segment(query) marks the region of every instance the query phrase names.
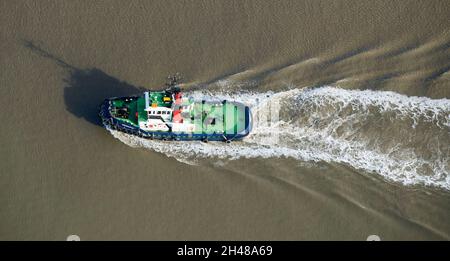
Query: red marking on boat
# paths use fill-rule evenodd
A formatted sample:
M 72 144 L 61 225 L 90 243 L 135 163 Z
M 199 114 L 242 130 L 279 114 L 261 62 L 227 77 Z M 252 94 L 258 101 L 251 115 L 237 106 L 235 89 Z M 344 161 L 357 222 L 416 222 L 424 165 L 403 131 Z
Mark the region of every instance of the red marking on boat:
M 183 121 L 182 117 L 181 116 L 181 112 L 180 110 L 177 110 L 173 111 L 173 122 L 176 123 L 182 123 Z
M 177 92 L 179 93 L 176 93 L 174 99 L 175 97 L 175 104 L 181 104 L 181 100 L 182 102 L 181 98 L 182 96 L 181 92 Z

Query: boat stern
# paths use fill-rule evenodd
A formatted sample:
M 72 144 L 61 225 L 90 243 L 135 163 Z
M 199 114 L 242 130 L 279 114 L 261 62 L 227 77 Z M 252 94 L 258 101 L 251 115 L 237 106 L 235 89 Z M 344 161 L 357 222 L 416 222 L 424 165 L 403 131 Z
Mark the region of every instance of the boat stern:
M 252 129 L 252 116 L 251 112 L 250 107 L 238 102 L 230 102 L 226 104 L 224 116 L 225 127 L 226 139 L 229 140 L 238 140 L 243 138 L 249 135 Z
M 237 138 L 241 139 L 249 135 L 252 129 L 252 116 L 250 108 L 247 106 L 245 106 L 244 109 L 244 127 L 241 131 L 237 133 Z

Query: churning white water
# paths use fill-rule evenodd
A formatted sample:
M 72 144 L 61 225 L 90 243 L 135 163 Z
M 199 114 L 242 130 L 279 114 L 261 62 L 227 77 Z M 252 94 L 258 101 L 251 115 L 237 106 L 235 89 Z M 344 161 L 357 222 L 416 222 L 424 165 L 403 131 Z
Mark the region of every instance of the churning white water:
M 422 184 L 450 190 L 450 99 L 435 100 L 424 97 L 410 97 L 392 92 L 364 90 L 346 90 L 334 87 L 321 87 L 319 88 L 292 89 L 287 91 L 258 93 L 242 92 L 228 93 L 224 92 L 208 93 L 201 91 L 196 91 L 186 94 L 195 98 L 238 100 L 251 107 L 254 121 L 252 133 L 242 141 L 227 144 L 219 142 L 204 143 L 200 142 L 184 142 L 148 140 L 111 130 L 112 135 L 130 146 L 141 147 L 170 156 L 187 163 L 198 162 L 206 158 L 218 158 L 226 160 L 233 160 L 241 158 L 267 158 L 288 157 L 303 161 L 320 161 L 341 163 L 366 172 L 381 175 L 386 179 L 408 185 Z

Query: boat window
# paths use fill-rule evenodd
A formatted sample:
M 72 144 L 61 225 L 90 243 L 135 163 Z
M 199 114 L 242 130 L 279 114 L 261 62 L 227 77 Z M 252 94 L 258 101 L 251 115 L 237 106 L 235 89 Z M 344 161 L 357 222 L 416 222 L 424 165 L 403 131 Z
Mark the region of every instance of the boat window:
M 157 114 L 161 114 L 161 111 L 158 111 Z

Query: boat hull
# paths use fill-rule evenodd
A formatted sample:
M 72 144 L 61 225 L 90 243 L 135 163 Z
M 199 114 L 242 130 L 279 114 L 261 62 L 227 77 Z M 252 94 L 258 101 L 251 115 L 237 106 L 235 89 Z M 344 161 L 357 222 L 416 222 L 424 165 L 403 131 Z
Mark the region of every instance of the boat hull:
M 232 141 L 241 140 L 249 134 L 252 126 L 250 107 L 245 106 L 245 129 L 239 133 L 225 134 L 227 133 L 214 133 L 210 134 L 206 133 L 184 133 L 161 131 L 147 131 L 143 130 L 138 127 L 126 122 L 120 120 L 112 116 L 110 109 L 111 109 L 111 103 L 112 99 L 105 99 L 103 103 L 100 106 L 99 111 L 99 115 L 102 121 L 102 123 L 106 128 L 147 139 L 165 140 L 188 141 L 192 141 L 196 140 L 205 141 Z

